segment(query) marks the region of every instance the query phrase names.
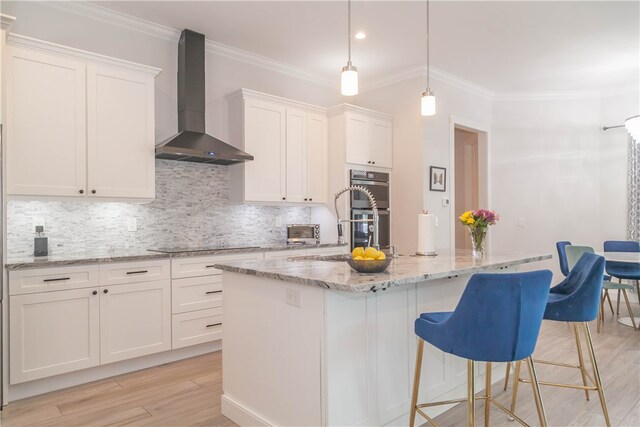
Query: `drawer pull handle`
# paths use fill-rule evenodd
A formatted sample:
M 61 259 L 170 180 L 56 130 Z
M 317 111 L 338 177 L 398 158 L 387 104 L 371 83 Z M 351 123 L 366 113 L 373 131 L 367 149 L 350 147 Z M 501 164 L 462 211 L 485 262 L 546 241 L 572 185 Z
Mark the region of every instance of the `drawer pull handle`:
M 214 323 L 216 324 L 212 324 L 206 325 L 207 328 L 212 327 L 219 326 L 223 324 L 221 323 Z
M 148 270 L 141 270 L 139 271 L 131 271 L 126 273 L 127 275 L 138 274 L 148 273 Z
M 214 291 L 208 291 L 204 293 L 206 294 L 211 294 L 220 293 L 223 291 L 221 290 L 218 290 Z
M 214 265 L 206 265 L 205 268 L 213 268 L 216 266 Z
M 63 278 L 46 279 L 43 280 L 43 282 L 50 282 L 61 281 L 70 280 L 70 277 L 61 277 Z

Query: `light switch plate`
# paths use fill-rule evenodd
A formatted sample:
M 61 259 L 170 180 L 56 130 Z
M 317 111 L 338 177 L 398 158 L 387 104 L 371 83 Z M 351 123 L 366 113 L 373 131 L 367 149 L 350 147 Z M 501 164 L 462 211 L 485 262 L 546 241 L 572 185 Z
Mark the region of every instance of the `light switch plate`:
M 450 199 L 447 197 L 443 197 L 442 200 L 442 207 L 448 207 L 450 204 Z
M 275 227 L 282 227 L 282 217 L 280 216 L 276 216 L 275 221 Z
M 521 227 L 525 227 L 526 225 L 526 221 L 525 217 L 519 217 L 518 220 L 518 226 Z
M 127 220 L 127 231 L 132 232 L 138 231 L 137 230 L 137 218 L 135 217 L 129 217 Z
M 289 288 L 285 288 L 285 300 L 286 304 L 298 307 L 301 307 L 301 293 L 300 289 Z

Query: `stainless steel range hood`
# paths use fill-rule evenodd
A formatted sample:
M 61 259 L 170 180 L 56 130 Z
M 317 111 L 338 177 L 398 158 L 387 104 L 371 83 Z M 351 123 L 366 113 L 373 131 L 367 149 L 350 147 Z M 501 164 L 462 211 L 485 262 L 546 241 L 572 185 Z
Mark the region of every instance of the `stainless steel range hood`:
M 160 143 L 156 148 L 156 158 L 183 161 L 229 165 L 255 159 L 254 157 L 212 136 L 205 133 L 205 35 L 186 29 L 181 34 L 179 42 L 178 55 L 178 134 Z

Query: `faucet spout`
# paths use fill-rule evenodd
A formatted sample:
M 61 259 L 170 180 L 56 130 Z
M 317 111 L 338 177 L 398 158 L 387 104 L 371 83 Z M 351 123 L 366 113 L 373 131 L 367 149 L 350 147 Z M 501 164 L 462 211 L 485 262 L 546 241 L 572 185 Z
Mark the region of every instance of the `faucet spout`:
M 380 249 L 379 240 L 379 216 L 377 204 L 371 192 L 364 187 L 356 185 L 344 188 L 335 194 L 334 201 L 334 206 L 337 218 L 338 238 L 338 244 L 345 244 L 345 239 L 343 233 L 343 222 L 372 222 L 368 229 L 372 232 L 373 238 L 373 247 L 378 250 Z M 373 214 L 373 220 L 342 220 L 341 221 L 337 202 L 341 195 L 348 192 L 354 192 L 356 191 L 361 192 L 366 195 L 372 208 Z

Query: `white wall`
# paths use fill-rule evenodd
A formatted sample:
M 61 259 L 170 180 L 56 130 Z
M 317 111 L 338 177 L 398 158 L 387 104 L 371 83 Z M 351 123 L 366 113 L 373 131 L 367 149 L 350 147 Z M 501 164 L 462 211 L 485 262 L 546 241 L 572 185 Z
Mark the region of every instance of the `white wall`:
M 363 93 L 356 98 L 357 105 L 389 113 L 394 115 L 392 191 L 392 214 L 394 218 L 392 226 L 392 243 L 398 246 L 400 251 L 404 253 L 415 252 L 417 244 L 417 214 L 423 209 L 427 209 L 439 217 L 436 240 L 436 247 L 440 252 L 449 250 L 451 238 L 451 222 L 456 213 L 449 207 L 442 207 L 442 199 L 451 197 L 451 169 L 449 123 L 450 116 L 461 117 L 474 122 L 489 124 L 491 117 L 491 101 L 487 98 L 432 78 L 432 89 L 436 95 L 437 115 L 423 118 L 420 114 L 420 97 L 425 85 L 423 77 L 418 77 Z M 447 192 L 429 192 L 428 174 L 429 166 L 447 167 Z

